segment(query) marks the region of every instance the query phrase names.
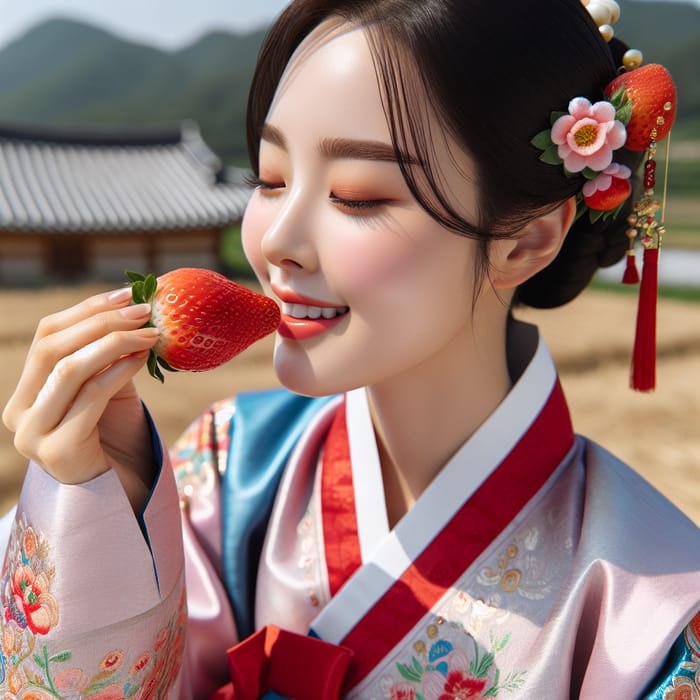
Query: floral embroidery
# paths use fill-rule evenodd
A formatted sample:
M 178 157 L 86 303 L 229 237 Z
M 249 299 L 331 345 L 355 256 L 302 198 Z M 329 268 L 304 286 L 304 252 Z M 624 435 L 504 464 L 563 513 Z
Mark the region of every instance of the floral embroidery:
M 663 691 L 662 700 L 700 700 L 700 612 L 689 624 L 686 628 L 683 635 L 684 647 L 683 659 L 677 668 L 676 674 L 665 680 L 660 687 Z M 659 698 L 657 691 L 650 697 Z
M 134 654 L 124 649 L 114 648 L 105 653 L 93 672 L 73 665 L 73 651 L 65 650 L 53 653 L 44 638 L 59 626 L 59 605 L 51 590 L 56 571 L 49 561 L 51 550 L 47 538 L 33 529 L 23 516 L 14 522 L 2 578 L 0 630 L 0 696 L 33 700 L 117 700 L 129 698 L 140 700 L 165 698 L 178 673 L 184 648 L 186 613 L 184 589 L 181 593 L 178 606 L 168 623 L 161 628 L 155 638 L 152 649 Z
M 482 568 L 478 573 L 477 580 L 481 586 L 498 590 L 499 594 L 490 596 L 487 603 L 500 607 L 503 603 L 503 594 L 516 594 L 532 601 L 544 599 L 551 590 L 550 581 L 543 577 L 540 572 L 532 571 L 539 564 L 533 556 L 523 555 L 517 544 L 511 543 L 495 562 Z
M 55 570 L 48 563 L 49 546 L 45 538 L 39 538 L 32 528 L 24 522 L 16 523 L 16 530 L 8 556 L 15 565 L 8 568 L 2 582 L 2 597 L 5 622 L 13 621 L 20 629 L 28 629 L 33 635 L 46 635 L 58 622 L 58 603 L 50 591 Z
M 544 614 L 548 607 L 542 605 L 542 601 L 552 597 L 559 588 L 563 574 L 573 553 L 573 538 L 567 520 L 559 517 L 554 513 L 548 513 L 544 519 L 537 518 L 525 524 L 477 569 L 476 577 L 457 584 L 457 588 L 470 591 L 475 598 L 480 598 L 489 606 L 532 616 Z
M 500 670 L 495 665 L 496 655 L 505 648 L 510 638 L 509 633 L 499 640 L 492 635 L 490 648 L 487 652 L 472 636 L 465 635 L 473 650 L 469 654 L 465 648 L 459 648 L 440 635 L 440 628 L 444 621 L 439 617 L 437 622 L 426 626 L 427 641 L 421 637 L 413 643 L 413 654 L 410 661 L 395 664 L 401 679 L 389 675 L 382 680 L 382 690 L 387 700 L 465 700 L 469 698 L 480 698 L 495 697 L 502 691 L 510 693 L 519 689 L 524 682 L 525 672 L 512 672 L 502 678 Z
M 213 489 L 217 473 L 224 473 L 228 456 L 230 423 L 235 410 L 234 402 L 228 398 L 216 403 L 184 432 L 175 445 L 171 453 L 172 462 L 180 498 L 185 500 L 197 492 L 209 493 Z
M 320 605 L 319 597 L 315 590 L 318 578 L 317 573 L 317 568 L 318 564 L 316 554 L 315 535 L 313 514 L 310 506 L 297 526 L 297 547 L 300 551 L 297 561 L 298 568 L 303 571 L 304 581 L 308 591 L 309 599 L 311 606 L 315 608 Z

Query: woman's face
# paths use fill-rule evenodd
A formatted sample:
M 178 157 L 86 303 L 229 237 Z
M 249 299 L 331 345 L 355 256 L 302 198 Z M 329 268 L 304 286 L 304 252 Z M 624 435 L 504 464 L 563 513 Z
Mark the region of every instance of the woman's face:
M 317 30 L 296 53 L 280 83 L 264 126 L 260 150 L 260 186 L 255 190 L 243 221 L 243 247 L 266 293 L 279 300 L 284 318 L 277 334 L 274 363 L 281 382 L 295 392 L 311 395 L 324 395 L 425 372 L 452 353 L 464 351 L 464 341 L 472 334 L 471 313 L 477 243 L 443 229 L 417 204 L 406 185 L 396 162 L 365 31 L 345 26 L 328 34 Z M 471 166 L 463 153 L 456 153 L 442 137 L 433 144 L 442 167 L 441 182 L 467 216 L 475 219 L 475 187 L 462 176 Z

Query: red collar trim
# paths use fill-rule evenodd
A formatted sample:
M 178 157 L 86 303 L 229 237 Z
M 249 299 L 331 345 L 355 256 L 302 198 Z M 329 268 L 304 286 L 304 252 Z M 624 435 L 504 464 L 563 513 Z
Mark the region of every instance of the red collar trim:
M 330 428 L 324 447 L 322 462 L 321 489 L 322 516 L 326 562 L 330 592 L 331 596 L 335 595 L 342 585 L 362 564 L 358 528 L 346 417 L 346 404 L 344 400 L 336 413 Z
M 340 643 L 354 651 L 345 688 L 349 690 L 363 680 L 437 602 L 538 492 L 573 446 L 574 436 L 569 413 L 558 379 L 541 411 L 531 426 L 501 463 L 413 562 Z M 322 500 L 327 562 L 332 595 L 361 564 L 344 409 L 344 403 L 332 426 L 324 455 Z

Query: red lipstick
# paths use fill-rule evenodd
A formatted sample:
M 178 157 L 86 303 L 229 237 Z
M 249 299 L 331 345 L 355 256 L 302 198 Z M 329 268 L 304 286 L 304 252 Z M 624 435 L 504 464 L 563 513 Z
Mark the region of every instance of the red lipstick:
M 318 300 L 272 284 L 273 293 L 282 301 L 282 311 L 281 322 L 277 330 L 281 337 L 294 340 L 303 340 L 317 336 L 331 329 L 344 319 L 347 314 L 347 307 Z M 326 310 L 336 310 L 336 314 L 328 319 Z M 308 315 L 298 316 L 308 310 L 299 307 L 312 307 Z M 296 315 L 291 313 L 291 307 L 296 307 Z

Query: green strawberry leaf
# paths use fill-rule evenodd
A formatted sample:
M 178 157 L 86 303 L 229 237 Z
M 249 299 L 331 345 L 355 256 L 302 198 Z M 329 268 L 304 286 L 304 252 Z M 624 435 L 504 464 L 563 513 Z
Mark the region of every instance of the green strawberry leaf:
M 147 302 L 150 302 L 154 295 L 156 291 L 157 287 L 157 281 L 154 275 L 148 274 L 145 279 L 143 283 L 144 293 L 144 297 Z
M 626 127 L 632 118 L 633 108 L 632 102 L 627 98 L 624 103 L 621 107 L 616 110 L 616 119 L 623 123 Z
M 158 365 L 158 360 L 157 356 L 152 349 L 148 357 L 147 366 L 150 375 L 158 380 L 162 383 L 164 383 L 164 376 Z
M 610 97 L 608 100 L 614 107 L 619 108 L 623 104 L 626 99 L 626 91 L 624 85 L 616 90 Z
M 142 274 L 128 269 L 124 271 L 128 279 L 132 282 L 143 281 L 146 277 Z
M 614 209 L 597 211 L 599 210 L 591 210 L 592 214 L 594 212 L 598 215 L 594 218 L 590 219 L 594 222 L 602 218 L 603 221 L 606 221 L 607 219 L 617 217 L 620 212 L 625 205 L 626 199 Z
M 624 124 L 627 125 L 632 117 L 633 105 L 627 94 L 624 86 L 622 86 L 609 98 L 609 102 L 615 107 L 616 111 L 615 118 Z
M 144 281 L 136 281 L 132 283 L 132 299 L 135 304 L 145 303 L 146 299 L 144 293 Z
M 177 372 L 180 371 L 176 369 L 169 365 L 169 363 L 161 357 L 157 355 L 157 361 L 160 366 L 167 371 L 172 372 Z
M 589 180 L 595 179 L 599 174 L 599 172 L 592 169 L 588 167 L 585 167 L 581 172 L 584 177 Z
M 590 209 L 589 218 L 591 223 L 596 223 L 600 219 L 605 216 L 606 212 L 607 211 L 601 210 Z
M 564 162 L 558 154 L 558 147 L 552 143 L 552 146 L 543 151 L 539 158 L 542 162 L 552 165 L 559 165 Z
M 530 143 L 537 148 L 541 150 L 545 150 L 551 147 L 553 144 L 551 137 L 551 130 L 544 130 L 536 134 L 532 139 Z

